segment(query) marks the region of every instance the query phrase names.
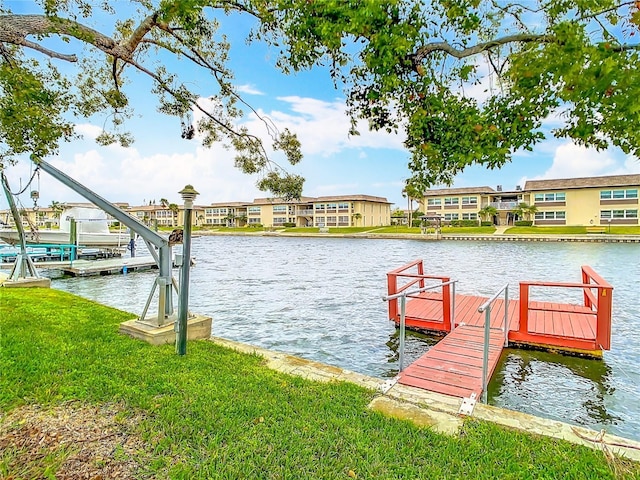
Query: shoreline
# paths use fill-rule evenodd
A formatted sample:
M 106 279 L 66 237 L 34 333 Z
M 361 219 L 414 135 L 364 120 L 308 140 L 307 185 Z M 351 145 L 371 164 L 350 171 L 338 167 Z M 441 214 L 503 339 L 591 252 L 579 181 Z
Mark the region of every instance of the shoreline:
M 425 241 L 455 240 L 474 241 L 506 241 L 519 242 L 523 241 L 538 242 L 573 242 L 596 243 L 640 243 L 640 235 L 620 235 L 598 234 L 570 235 L 540 234 L 523 235 L 509 234 L 484 234 L 476 235 L 454 234 L 443 234 L 438 238 L 431 234 L 415 234 L 361 233 L 298 233 L 258 231 L 259 232 L 224 232 L 203 230 L 194 232 L 194 237 L 201 236 L 256 236 L 279 237 L 322 238 L 353 238 L 376 239 L 416 240 Z

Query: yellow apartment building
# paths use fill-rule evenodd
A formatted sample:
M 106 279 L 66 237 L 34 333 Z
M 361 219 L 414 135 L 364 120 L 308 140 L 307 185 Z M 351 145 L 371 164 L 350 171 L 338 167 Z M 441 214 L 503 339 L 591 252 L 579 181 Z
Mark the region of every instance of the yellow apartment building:
M 238 226 L 248 225 L 272 227 L 294 226 L 303 227 L 340 227 L 361 226 L 366 227 L 385 226 L 390 225 L 391 204 L 386 198 L 366 195 L 343 195 L 339 196 L 302 197 L 298 200 L 287 201 L 276 198 L 257 198 L 251 203 L 232 202 L 211 204 L 205 208 L 205 225 Z
M 638 193 L 640 189 L 640 175 L 636 174 L 547 180 L 531 180 L 526 182 L 523 189 L 519 185 L 514 191 L 504 191 L 500 185 L 495 189 L 489 186 L 426 190 L 420 206 L 427 215 L 439 215 L 445 224 L 458 220 L 468 220 L 479 221 L 482 209 L 488 205 L 494 207 L 498 213 L 490 221 L 496 225 L 511 225 L 519 219 L 514 211 L 520 203 L 535 206 L 537 210 L 531 219 L 535 225 L 605 226 L 610 225 L 638 225 Z
M 638 225 L 638 194 L 640 190 L 640 174 L 637 175 L 621 175 L 553 180 L 533 180 L 525 182 L 525 189 L 529 194 L 530 202 L 539 209 L 535 214 L 535 225 L 571 225 L 596 226 L 619 225 Z
M 365 227 L 388 226 L 391 222 L 391 204 L 386 198 L 367 195 L 344 195 L 340 196 L 302 197 L 298 200 L 286 201 L 275 198 L 257 198 L 252 202 L 222 202 L 204 206 L 194 205 L 191 223 L 196 226 L 221 227 L 240 227 L 248 225 L 271 227 L 296 226 L 303 227 L 341 227 L 360 226 Z M 118 206 L 144 224 L 151 226 L 157 225 L 167 227 L 184 225 L 184 210 L 182 205 L 178 205 L 178 211 L 174 212 L 159 204 L 132 206 L 121 202 Z M 48 222 L 55 226 L 58 222 L 52 208 L 26 209 L 25 214 L 29 219 L 24 218 L 23 225 L 28 226 L 31 221 L 41 228 Z M 9 210 L 0 211 L 0 225 L 13 226 L 13 220 Z M 71 206 L 89 206 L 89 204 L 67 204 Z

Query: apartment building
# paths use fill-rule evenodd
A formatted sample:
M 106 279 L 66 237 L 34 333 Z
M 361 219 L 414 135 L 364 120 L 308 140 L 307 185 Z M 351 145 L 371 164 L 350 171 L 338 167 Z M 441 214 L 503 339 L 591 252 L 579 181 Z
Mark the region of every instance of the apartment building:
M 302 197 L 298 200 L 287 201 L 277 198 L 257 198 L 251 203 L 232 202 L 212 204 L 205 209 L 205 225 L 224 225 L 228 226 L 259 225 L 270 227 L 295 226 L 302 227 L 313 227 L 386 226 L 390 224 L 390 204 L 386 198 L 366 195 L 345 195 L 341 196 Z
M 391 222 L 391 205 L 386 198 L 366 195 L 343 195 L 339 196 L 302 197 L 298 200 L 287 201 L 276 198 L 257 198 L 252 202 L 222 202 L 204 206 L 194 205 L 191 224 L 212 227 L 218 226 L 235 227 L 258 225 L 269 227 L 297 226 L 302 227 L 339 227 L 360 226 L 365 227 L 388 226 Z M 178 204 L 178 210 L 174 212 L 167 207 L 155 203 L 136 206 L 120 203 L 118 206 L 141 222 L 149 226 L 155 225 L 168 227 L 184 225 L 184 207 Z M 57 221 L 51 208 L 33 210 L 29 209 L 24 212 L 29 219 L 39 226 L 44 226 L 47 221 L 57 226 Z M 14 226 L 10 211 L 0 211 L 0 222 L 10 226 Z M 25 217 L 24 224 L 29 224 Z
M 504 191 L 500 185 L 495 189 L 488 186 L 429 190 L 425 192 L 421 207 L 429 215 L 439 215 L 445 224 L 455 220 L 480 220 L 482 209 L 487 206 L 493 206 L 497 212 L 490 220 L 497 225 L 510 225 L 519 219 L 515 211 L 520 203 L 535 206 L 537 210 L 531 217 L 535 225 L 566 225 L 589 226 L 624 225 L 638 225 L 638 193 L 640 189 L 640 175 L 615 175 L 607 176 L 544 180 L 531 180 L 511 191 Z

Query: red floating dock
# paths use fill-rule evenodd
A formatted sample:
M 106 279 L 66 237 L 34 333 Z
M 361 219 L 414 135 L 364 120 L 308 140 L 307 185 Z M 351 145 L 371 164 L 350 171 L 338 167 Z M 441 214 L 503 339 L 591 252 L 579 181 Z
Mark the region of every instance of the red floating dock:
M 417 260 L 387 274 L 389 297 L 406 291 L 405 323 L 408 328 L 447 336 L 401 373 L 398 382 L 458 397 L 466 397 L 473 393 L 482 394 L 482 370 L 485 315 L 477 310 L 489 299 L 483 297 L 454 294 L 449 277 L 425 275 L 422 260 Z M 582 266 L 582 283 L 540 282 L 519 282 L 520 299 L 508 301 L 506 318 L 508 343 L 517 346 L 525 346 L 601 358 L 602 351 L 610 349 L 611 325 L 611 299 L 613 287 L 588 266 Z M 505 341 L 505 300 L 499 298 L 493 301 L 490 316 L 489 360 L 487 374 L 490 379 L 500 357 Z M 530 301 L 530 290 L 534 287 L 549 287 L 581 289 L 583 294 L 583 305 L 551 302 Z M 389 318 L 397 323 L 400 321 L 398 298 L 389 300 Z M 427 287 L 435 281 L 443 285 L 435 290 L 412 294 L 410 292 Z

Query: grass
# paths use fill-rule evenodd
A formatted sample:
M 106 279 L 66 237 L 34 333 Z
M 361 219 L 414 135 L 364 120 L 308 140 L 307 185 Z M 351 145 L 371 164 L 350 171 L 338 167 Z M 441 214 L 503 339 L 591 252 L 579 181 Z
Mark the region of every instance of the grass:
M 143 465 L 140 477 L 187 479 L 246 478 L 266 479 L 431 478 L 515 479 L 526 478 L 616 478 L 603 453 L 554 439 L 536 437 L 478 421 L 467 421 L 459 437 L 447 437 L 402 421 L 390 419 L 365 408 L 375 394 L 352 384 L 338 383 L 322 384 L 268 370 L 259 356 L 240 354 L 206 341 L 190 342 L 186 357 L 175 356 L 173 344 L 157 347 L 117 334 L 118 324 L 132 315 L 51 289 L 0 289 L 0 412 L 7 412 L 26 403 L 52 407 L 70 401 L 99 405 L 115 402 L 124 406 L 131 415 L 142 415 L 136 429 L 146 443 L 146 450 L 139 453 Z M 29 471 L 29 478 L 53 478 L 66 452 L 48 452 L 49 458 L 25 466 L 17 449 L 5 448 L 0 455 L 0 478 L 18 478 L 20 472 Z M 625 471 L 630 478 L 640 478 L 640 465 L 629 463 Z
M 335 234 L 348 234 L 361 233 L 369 231 L 376 227 L 328 227 L 328 233 Z M 317 227 L 289 227 L 282 230 L 286 233 L 319 233 L 321 228 Z
M 507 234 L 545 234 L 568 235 L 578 235 L 587 234 L 587 227 L 583 226 L 533 226 L 529 227 L 511 227 L 504 232 Z M 602 228 L 606 229 L 604 234 L 621 235 L 640 235 L 640 226 L 610 226 L 610 230 L 608 226 Z

